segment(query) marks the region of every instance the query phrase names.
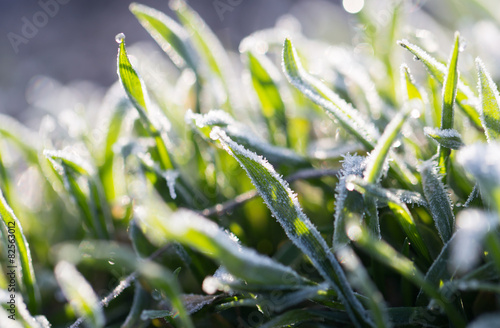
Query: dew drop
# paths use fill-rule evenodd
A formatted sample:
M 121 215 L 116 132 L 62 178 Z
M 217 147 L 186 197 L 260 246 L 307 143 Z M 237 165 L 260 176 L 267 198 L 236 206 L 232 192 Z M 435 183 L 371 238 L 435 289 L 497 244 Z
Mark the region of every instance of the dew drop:
M 125 35 L 124 33 L 120 33 L 115 36 L 115 41 L 119 44 L 121 44 L 125 39 Z
M 417 109 L 413 109 L 410 114 L 411 117 L 415 119 L 419 118 L 421 114 L 420 112 L 421 111 Z
M 416 56 L 414 56 L 413 59 L 415 61 L 419 61 L 420 59 Z
M 350 182 L 346 184 L 346 189 L 350 191 L 353 191 L 355 189 L 355 185 L 352 183 Z

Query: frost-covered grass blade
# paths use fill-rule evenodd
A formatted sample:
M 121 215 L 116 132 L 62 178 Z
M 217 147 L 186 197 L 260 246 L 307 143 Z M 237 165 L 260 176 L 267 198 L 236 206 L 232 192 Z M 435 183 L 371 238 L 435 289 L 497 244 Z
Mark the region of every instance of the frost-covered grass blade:
M 482 61 L 478 58 L 476 60 L 476 66 L 479 78 L 478 86 L 480 98 L 481 118 L 482 122 L 487 138 L 491 141 L 500 138 L 500 96 L 496 85 L 493 81 L 490 75 L 486 69 Z
M 429 137 L 436 141 L 440 146 L 445 148 L 457 150 L 464 146 L 460 133 L 454 129 L 442 129 L 426 127 L 424 129 L 424 133 Z
M 338 261 L 331 252 L 324 239 L 302 210 L 295 195 L 290 189 L 285 181 L 277 174 L 272 166 L 264 159 L 242 147 L 231 139 L 219 128 L 215 127 L 211 133 L 211 137 L 219 140 L 228 153 L 235 157 L 235 158 L 245 170 L 267 205 L 285 231 L 288 236 L 308 257 L 326 281 L 336 290 L 350 317 L 356 325 L 372 325 L 371 319 L 367 316 L 366 311 L 355 297 L 352 289 L 348 283 Z

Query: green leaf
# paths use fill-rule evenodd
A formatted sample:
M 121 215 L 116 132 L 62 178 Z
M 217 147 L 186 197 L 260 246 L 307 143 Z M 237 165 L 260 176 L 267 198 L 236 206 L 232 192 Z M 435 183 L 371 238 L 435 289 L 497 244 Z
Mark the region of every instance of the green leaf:
M 289 39 L 285 39 L 283 54 L 283 68 L 286 75 L 291 84 L 312 101 L 323 108 L 344 128 L 369 150 L 373 149 L 379 134 L 371 122 L 316 78 L 308 74 L 303 68 L 296 51 Z
M 457 310 L 449 303 L 448 299 L 435 288 L 426 282 L 423 274 L 418 270 L 413 262 L 400 254 L 384 241 L 373 238 L 366 229 L 359 225 L 351 224 L 348 228 L 348 233 L 351 239 L 367 253 L 374 258 L 384 264 L 404 277 L 417 286 L 422 288 L 425 293 L 431 298 L 435 300 L 439 306 L 443 309 L 448 316 L 448 318 L 453 325 L 457 327 L 465 327 L 464 319 Z
M 363 194 L 368 194 L 378 200 L 388 204 L 389 207 L 393 212 L 395 214 L 399 224 L 417 251 L 428 260 L 430 260 L 429 252 L 415 224 L 415 222 L 407 206 L 400 201 L 399 197 L 391 192 L 376 185 L 367 183 L 365 180 L 355 176 L 351 176 L 347 178 L 347 189 L 355 190 Z
M 60 151 L 44 150 L 44 155 L 61 178 L 67 190 L 76 203 L 82 214 L 83 220 L 87 227 L 96 238 L 107 239 L 110 237 L 110 214 L 99 186 L 97 185 L 93 175 L 93 168 L 86 162 L 74 155 L 64 151 Z M 79 182 L 79 177 L 83 177 L 85 184 Z
M 390 150 L 406 120 L 412 111 L 415 110 L 412 106 L 408 105 L 396 115 L 386 127 L 382 135 L 378 140 L 376 146 L 370 154 L 366 162 L 366 168 L 363 175 L 365 180 L 369 183 L 379 183 L 385 168 L 388 169 L 387 158 Z
M 224 231 L 216 224 L 188 210 L 179 210 L 165 220 L 151 213 L 146 214 L 139 219 L 143 224 L 143 229 L 147 236 L 161 245 L 173 240 L 193 248 L 218 261 L 234 276 L 243 279 L 250 285 L 267 287 L 271 286 L 292 287 L 309 283 L 291 269 L 273 260 L 239 244 L 233 236 Z
M 448 62 L 448 71 L 444 78 L 443 87 L 443 100 L 441 120 L 441 130 L 448 130 L 453 129 L 454 119 L 454 112 L 453 108 L 457 92 L 457 83 L 459 79 L 458 65 L 458 59 L 460 43 L 458 31 L 455 35 L 455 40 L 453 49 L 450 55 L 450 58 Z M 443 147 L 439 147 L 439 157 L 438 162 L 443 181 L 445 181 L 448 168 L 449 157 L 451 152 L 450 148 Z
M 499 139 L 500 135 L 500 96 L 496 85 L 493 81 L 490 75 L 486 69 L 482 61 L 477 57 L 476 63 L 479 79 L 478 86 L 480 97 L 481 118 L 483 127 L 484 127 L 486 136 L 489 141 Z
M 188 31 L 195 47 L 197 47 L 200 57 L 204 58 L 213 73 L 219 78 L 223 85 L 226 92 L 227 101 L 231 109 L 242 107 L 237 96 L 237 86 L 234 82 L 235 78 L 231 65 L 228 65 L 230 60 L 226 51 L 214 33 L 198 14 L 183 0 L 170 0 L 170 6 L 177 15 L 184 28 Z
M 156 119 L 154 120 L 149 117 L 148 112 L 148 107 L 149 99 L 144 83 L 131 64 L 127 55 L 124 39 L 125 38 L 122 34 L 118 40 L 120 41 L 118 55 L 118 75 L 122 85 L 129 99 L 137 110 L 142 121 L 149 133 L 155 140 L 157 147 L 156 149 L 160 158 L 160 163 L 163 169 L 171 169 L 174 167 L 168 150 L 164 140 L 165 137 L 158 125 L 158 121 L 160 118 L 160 114 L 155 113 Z
M 422 179 L 422 184 L 425 198 L 426 198 L 435 225 L 442 241 L 446 244 L 452 236 L 455 224 L 455 218 L 453 212 L 451 199 L 437 172 L 437 169 L 433 161 L 428 161 L 421 165 L 419 169 Z
M 287 119 L 285 113 L 285 107 L 278 88 L 278 81 L 279 75 L 272 63 L 268 58 L 253 51 L 247 51 L 248 66 L 251 74 L 252 84 L 260 104 L 262 114 L 268 127 L 269 135 L 270 139 L 273 144 L 289 145 L 287 130 Z M 274 139 L 281 136 L 284 140 L 279 141 Z
M 355 297 L 352 289 L 348 283 L 339 263 L 330 250 L 325 241 L 316 228 L 302 210 L 295 195 L 284 180 L 278 175 L 274 169 L 266 160 L 236 143 L 220 128 L 214 127 L 211 133 L 211 137 L 220 141 L 225 150 L 235 158 L 245 170 L 272 213 L 281 225 L 292 242 L 307 255 L 313 264 L 322 276 L 332 287 L 337 293 L 354 324 L 358 326 L 373 325 L 365 310 Z
M 105 321 L 104 313 L 103 312 L 98 299 L 91 286 L 77 270 L 73 264 L 65 261 L 60 261 L 55 268 L 55 274 L 57 281 L 61 288 L 63 293 L 76 313 L 80 316 L 85 318 L 89 327 L 104 327 Z
M 436 141 L 441 146 L 445 148 L 457 150 L 464 146 L 460 133 L 454 129 L 442 129 L 426 127 L 424 129 L 424 133 L 429 137 Z
M 5 240 L 6 246 L 10 250 L 14 249 L 14 256 L 18 258 L 9 258 L 6 269 L 10 271 L 9 266 L 16 266 L 16 260 L 18 260 L 21 266 L 21 270 L 13 270 L 18 272 L 17 278 L 21 277 L 28 301 L 28 307 L 31 312 L 36 313 L 39 307 L 39 293 L 36 281 L 29 244 L 23 232 L 23 229 L 20 222 L 6 201 L 1 190 L 0 191 L 0 214 L 3 224 L 3 228 L 2 235 Z M 8 254 L 12 254 L 10 251 Z
M 447 73 L 447 67 L 443 64 L 439 62 L 429 54 L 416 45 L 412 44 L 407 40 L 402 40 L 397 43 L 405 48 L 424 64 L 429 72 L 440 84 L 444 85 L 445 80 L 445 76 Z M 469 87 L 462 81 L 458 79 L 457 84 L 456 100 L 462 111 L 463 111 L 476 127 L 481 127 L 481 120 L 474 104 L 478 102 L 477 98 Z
M 381 293 L 373 282 L 358 256 L 354 252 L 351 247 L 345 247 L 339 251 L 338 256 L 341 260 L 343 266 L 347 272 L 349 281 L 358 289 L 364 293 L 368 298 L 368 303 L 373 315 L 376 327 L 381 328 L 388 328 L 392 327 L 392 323 L 390 321 L 386 304 Z
M 216 126 L 220 127 L 225 133 L 238 143 L 251 150 L 263 155 L 274 165 L 279 165 L 283 164 L 296 167 L 302 167 L 309 166 L 307 160 L 290 149 L 269 144 L 254 133 L 243 124 L 234 120 L 228 113 L 220 110 L 212 110 L 206 114 L 196 114 L 188 111 L 186 115 L 186 121 L 191 122 L 193 126 L 196 126 L 204 138 L 208 139 L 208 128 L 212 128 Z
M 167 54 L 177 66 L 182 67 L 184 63 L 197 74 L 198 70 L 198 59 L 191 43 L 190 44 L 189 35 L 185 29 L 180 25 L 162 12 L 141 4 L 133 3 L 129 6 L 130 11 L 136 16 L 140 23 Z

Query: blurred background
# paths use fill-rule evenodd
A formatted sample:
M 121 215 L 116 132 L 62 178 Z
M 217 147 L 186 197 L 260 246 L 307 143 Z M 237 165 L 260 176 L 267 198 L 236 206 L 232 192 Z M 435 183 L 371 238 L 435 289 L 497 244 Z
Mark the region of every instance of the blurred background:
M 150 37 L 128 10 L 129 1 L 117 0 L 42 0 L 38 1 L 0 0 L 0 112 L 22 119 L 31 104 L 33 89 L 43 93 L 43 88 L 51 86 L 47 79 L 40 79 L 41 75 L 52 78 L 51 83 L 68 83 L 78 81 L 92 81 L 92 88 L 107 87 L 116 81 L 116 44 L 113 39 L 118 32 L 126 33 L 128 45 L 141 41 L 153 43 Z M 356 16 L 347 12 L 359 10 L 363 5 L 363 0 L 207 0 L 189 0 L 189 4 L 201 15 L 227 48 L 236 50 L 242 38 L 257 30 L 273 26 L 279 18 L 286 14 L 294 16 L 300 21 L 304 35 L 332 43 L 354 45 L 359 42 L 355 37 L 357 23 Z M 460 29 L 464 37 L 482 43 L 482 48 L 489 48 L 484 60 L 488 62 L 499 55 L 499 34 L 497 26 L 481 19 L 500 17 L 500 6 L 495 6 L 493 1 L 482 0 L 460 1 L 456 0 L 434 1 L 407 0 L 406 7 L 413 26 L 435 32 L 434 43 L 427 46 L 428 51 L 447 49 L 454 29 Z M 167 0 L 143 0 L 142 2 L 173 16 Z M 468 2 L 480 3 L 473 11 L 468 11 Z M 390 0 L 374 2 L 386 8 Z M 445 15 L 452 8 L 462 15 Z M 497 77 L 497 70 L 490 66 L 491 73 Z M 449 22 L 446 17 L 463 17 Z M 450 32 L 440 37 L 444 27 Z M 380 12 L 379 18 L 383 20 L 384 13 Z M 437 20 L 442 26 L 435 28 Z M 477 7 L 485 9 L 478 12 Z M 82 89 L 90 85 L 83 84 Z

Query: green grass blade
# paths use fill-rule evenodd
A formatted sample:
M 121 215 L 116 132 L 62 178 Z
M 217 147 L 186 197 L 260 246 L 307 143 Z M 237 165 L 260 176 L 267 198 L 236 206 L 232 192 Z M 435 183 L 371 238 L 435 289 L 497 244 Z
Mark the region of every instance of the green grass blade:
M 148 306 L 149 296 L 142 286 L 138 283 L 135 284 L 134 297 L 131 307 L 130 311 L 125 321 L 120 328 L 141 328 L 146 327 L 148 323 L 140 320 L 141 314 L 144 309 Z
M 180 25 L 162 12 L 141 4 L 132 3 L 129 8 L 136 17 L 140 23 L 167 54 L 177 66 L 182 67 L 184 63 L 196 73 L 198 72 L 198 59 L 189 38 L 188 32 Z
M 37 313 L 39 306 L 39 294 L 34 271 L 29 244 L 23 232 L 23 229 L 20 222 L 6 201 L 1 190 L 0 191 L 0 215 L 5 229 L 1 231 L 7 234 L 3 236 L 10 250 L 15 245 L 15 254 L 18 258 L 21 268 L 20 272 L 23 285 L 24 286 L 28 302 L 28 307 L 31 313 Z M 8 271 L 10 266 L 16 266 L 16 258 L 9 258 L 7 268 Z
M 411 43 L 407 39 L 397 42 L 411 53 L 424 64 L 428 71 L 440 84 L 444 85 L 445 79 L 447 72 L 447 67 L 443 64 L 439 62 L 425 51 L 419 47 Z M 472 122 L 476 127 L 481 128 L 481 120 L 474 104 L 478 102 L 477 98 L 472 91 L 470 87 L 466 85 L 463 81 L 459 80 L 457 82 L 457 87 L 456 100 L 460 108 Z
M 435 225 L 442 241 L 446 244 L 450 239 L 453 233 L 455 224 L 455 218 L 453 212 L 451 199 L 437 172 L 437 169 L 434 162 L 428 161 L 420 166 L 419 170 L 422 178 L 422 183 L 424 195 L 427 201 Z
M 410 72 L 409 67 L 405 64 L 400 66 L 401 81 L 403 98 L 407 101 L 415 99 L 419 99 L 424 102 L 424 98 L 422 94 L 420 89 L 418 88 L 414 79 Z
M 197 13 L 183 0 L 170 0 L 170 7 L 176 12 L 177 16 L 187 31 L 191 33 L 190 37 L 193 41 L 194 46 L 198 48 L 198 52 L 205 60 L 213 73 L 219 78 L 223 85 L 226 92 L 229 108 L 233 109 L 241 107 L 240 102 L 237 97 L 238 92 L 234 89 L 238 86 L 234 84 L 235 76 L 230 64 L 230 60 L 226 51 L 215 34 Z
M 364 204 L 363 197 L 359 193 L 346 188 L 346 179 L 348 176 L 355 175 L 361 177 L 365 166 L 364 163 L 365 158 L 360 156 L 346 154 L 342 163 L 342 169 L 339 173 L 339 181 L 336 186 L 335 201 L 334 226 L 333 239 L 332 247 L 336 252 L 349 243 L 349 239 L 346 233 L 345 224 L 353 220 L 360 220 L 364 210 Z
M 370 154 L 366 162 L 366 168 L 364 172 L 364 179 L 369 183 L 379 183 L 385 169 L 386 171 L 388 168 L 387 158 L 392 145 L 395 141 L 400 131 L 407 119 L 413 109 L 411 106 L 406 106 L 403 110 L 396 115 L 386 127 L 382 135 L 377 142 L 376 146 Z
M 284 43 L 283 56 L 283 67 L 285 74 L 292 85 L 294 86 L 302 93 L 316 104 L 322 107 L 344 128 L 369 150 L 373 149 L 378 138 L 379 134 L 371 122 L 347 103 L 331 90 L 325 86 L 322 82 L 305 72 L 299 59 L 297 53 L 290 40 L 286 39 Z
M 269 144 L 254 133 L 243 124 L 235 121 L 230 115 L 223 111 L 219 110 L 212 110 L 206 114 L 195 114 L 189 111 L 186 115 L 186 121 L 194 123 L 192 125 L 197 127 L 199 132 L 208 139 L 209 129 L 215 126 L 219 127 L 230 137 L 237 142 L 250 150 L 263 155 L 274 165 L 279 165 L 284 164 L 299 167 L 310 166 L 307 160 L 290 149 Z
M 173 168 L 173 164 L 162 134 L 152 121 L 148 115 L 148 106 L 149 100 L 144 83 L 135 70 L 130 62 L 126 51 L 124 39 L 123 35 L 118 38 L 119 42 L 118 61 L 118 76 L 130 101 L 138 111 L 140 117 L 143 123 L 152 137 L 154 138 L 157 145 L 157 150 L 162 168 L 167 170 Z
M 272 319 L 259 327 L 264 328 L 282 328 L 295 326 L 305 322 L 320 322 L 324 321 L 324 318 L 318 315 L 316 315 L 310 311 L 306 309 L 294 309 L 296 310 L 291 310 L 277 316 Z
M 393 326 L 389 318 L 387 306 L 381 293 L 371 279 L 367 271 L 359 258 L 349 246 L 339 251 L 338 256 L 343 266 L 346 270 L 348 274 L 348 278 L 354 286 L 366 295 L 368 299 L 369 305 L 376 327 L 381 328 L 389 328 Z
M 479 79 L 478 86 L 480 97 L 481 119 L 488 141 L 499 139 L 500 135 L 500 95 L 498 91 L 497 86 L 493 81 L 490 75 L 486 69 L 482 61 L 477 57 L 476 63 Z
M 430 255 L 426 245 L 423 240 L 417 228 L 414 220 L 407 206 L 400 201 L 399 197 L 387 190 L 376 185 L 367 183 L 365 180 L 355 176 L 347 177 L 347 189 L 355 190 L 363 194 L 368 194 L 372 197 L 380 201 L 387 203 L 389 207 L 395 214 L 399 224 L 417 251 L 428 260 L 430 260 Z
M 105 321 L 104 313 L 103 312 L 98 299 L 91 286 L 77 270 L 74 265 L 68 262 L 60 261 L 55 268 L 55 276 L 66 298 L 76 313 L 80 316 L 85 318 L 88 326 L 97 328 L 100 327 L 104 327 Z
M 220 262 L 230 274 L 245 280 L 248 284 L 257 285 L 285 286 L 290 284 L 294 286 L 307 283 L 307 281 L 290 268 L 239 244 L 234 237 L 225 232 L 216 224 L 188 210 L 180 210 L 166 219 L 161 219 L 154 215 L 146 215 L 140 219 L 144 224 L 143 229 L 150 238 L 158 243 L 163 244 L 169 241 L 175 241 L 193 248 Z
M 424 129 L 424 133 L 429 137 L 436 141 L 440 146 L 444 148 L 453 149 L 457 150 L 464 146 L 460 133 L 454 129 L 442 129 L 426 127 Z
M 458 64 L 458 59 L 460 43 L 458 31 L 455 35 L 455 40 L 448 64 L 448 68 L 447 73 L 444 78 L 443 87 L 443 99 L 441 121 L 441 130 L 448 130 L 453 129 L 454 119 L 454 109 L 453 109 L 457 92 L 457 83 L 459 79 Z M 438 162 L 443 181 L 446 181 L 446 176 L 448 169 L 449 155 L 450 157 L 451 152 L 450 148 L 443 147 L 439 147 L 439 157 Z
M 353 224 L 348 229 L 348 233 L 351 239 L 365 251 L 365 252 L 401 275 L 417 286 L 422 288 L 427 295 L 435 300 L 440 307 L 442 307 L 451 323 L 456 327 L 465 327 L 465 323 L 464 319 L 456 309 L 452 305 L 445 296 L 441 294 L 438 290 L 426 282 L 424 276 L 415 266 L 413 262 L 400 254 L 384 241 L 375 239 L 361 226 Z
M 246 54 L 253 87 L 259 100 L 262 114 L 268 127 L 269 135 L 270 139 L 273 144 L 290 145 L 288 138 L 287 127 L 287 120 L 285 112 L 285 107 L 278 88 L 278 79 L 279 75 L 272 62 L 266 57 L 249 50 Z M 275 140 L 281 136 L 283 140 Z
M 0 114 L 0 136 L 10 140 L 22 151 L 26 158 L 30 163 L 37 164 L 38 162 L 38 151 L 40 144 L 38 141 L 37 135 L 32 131 L 20 123 L 16 120 L 6 115 Z
M 330 250 L 325 241 L 316 228 L 302 210 L 295 195 L 284 181 L 267 161 L 254 153 L 249 151 L 229 138 L 220 128 L 214 127 L 211 133 L 211 138 L 219 140 L 227 152 L 237 160 L 246 172 L 271 211 L 281 225 L 292 242 L 307 255 L 313 264 L 325 280 L 329 282 L 333 289 L 337 292 L 351 319 L 356 326 L 374 325 L 367 316 L 366 311 L 355 297 L 352 289 L 348 283 L 339 263 Z

